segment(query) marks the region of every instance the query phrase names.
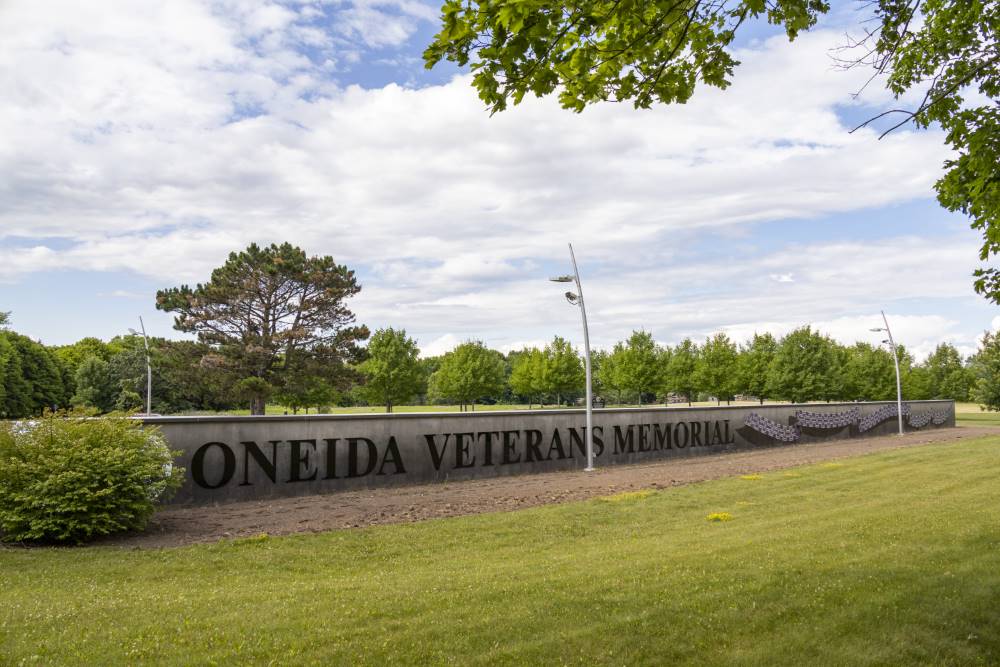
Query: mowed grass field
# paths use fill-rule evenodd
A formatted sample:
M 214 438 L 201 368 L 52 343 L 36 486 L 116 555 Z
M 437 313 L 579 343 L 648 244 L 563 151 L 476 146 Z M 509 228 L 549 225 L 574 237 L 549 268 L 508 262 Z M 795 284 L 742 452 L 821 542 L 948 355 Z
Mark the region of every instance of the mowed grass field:
M 978 404 L 972 403 L 956 403 L 956 421 L 957 425 L 975 426 L 1000 426 L 1000 412 L 983 411 Z
M 1000 653 L 1000 437 L 991 437 L 897 450 L 790 470 L 522 511 L 281 538 L 260 538 L 164 550 L 126 550 L 112 547 L 0 549 L 0 664 L 495 664 L 696 664 L 700 665 L 903 664 L 997 664 Z M 727 512 L 732 520 L 710 523 L 707 515 Z

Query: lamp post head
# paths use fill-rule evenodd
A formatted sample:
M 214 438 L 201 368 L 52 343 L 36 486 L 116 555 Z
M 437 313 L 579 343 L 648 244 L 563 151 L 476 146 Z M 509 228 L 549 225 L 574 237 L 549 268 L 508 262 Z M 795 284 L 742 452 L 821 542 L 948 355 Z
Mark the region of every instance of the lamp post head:
M 873 332 L 881 332 L 885 330 L 886 329 L 880 328 L 871 328 L 870 331 Z
M 553 277 L 549 278 L 550 281 L 560 283 L 566 283 L 573 282 L 574 280 L 573 276 L 566 275 L 562 276 Z
M 567 291 L 565 294 L 566 299 L 570 304 L 577 305 L 578 301 L 578 295 L 572 292 Z

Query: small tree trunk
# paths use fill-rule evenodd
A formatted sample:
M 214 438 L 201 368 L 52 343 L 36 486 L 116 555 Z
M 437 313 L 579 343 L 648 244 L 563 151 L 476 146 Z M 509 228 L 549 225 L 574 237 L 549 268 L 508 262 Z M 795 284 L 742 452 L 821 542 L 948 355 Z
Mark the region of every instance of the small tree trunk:
M 261 396 L 256 396 L 251 399 L 250 410 L 250 415 L 264 415 L 266 406 L 264 398 Z
M 764 399 L 763 397 L 759 397 L 760 406 L 764 404 Z
M 474 412 L 475 410 L 475 401 L 472 401 L 471 406 L 471 411 Z

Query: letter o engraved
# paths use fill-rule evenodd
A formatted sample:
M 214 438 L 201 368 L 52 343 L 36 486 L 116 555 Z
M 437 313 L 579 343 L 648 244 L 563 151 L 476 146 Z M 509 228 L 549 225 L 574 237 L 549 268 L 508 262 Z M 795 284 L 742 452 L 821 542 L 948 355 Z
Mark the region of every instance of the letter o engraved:
M 217 489 L 229 483 L 234 475 L 236 467 L 236 458 L 231 448 L 224 443 L 218 442 L 210 442 L 203 445 L 194 453 L 191 463 L 191 473 L 193 481 L 199 486 L 206 489 Z M 210 484 L 206 481 L 204 466 L 206 453 L 212 447 L 219 447 L 223 456 L 223 469 L 221 477 L 216 484 Z
M 674 432 L 674 443 L 677 448 L 684 448 L 688 446 L 690 437 L 689 427 L 686 422 L 679 422 L 675 425 Z M 678 434 L 682 432 L 683 434 L 683 438 Z

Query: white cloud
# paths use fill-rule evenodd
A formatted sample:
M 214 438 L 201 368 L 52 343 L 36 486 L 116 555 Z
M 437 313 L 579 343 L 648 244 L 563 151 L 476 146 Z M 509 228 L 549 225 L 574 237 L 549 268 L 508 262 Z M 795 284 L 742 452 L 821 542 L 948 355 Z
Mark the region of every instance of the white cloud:
M 608 103 L 572 115 L 550 99 L 530 101 L 490 118 L 465 77 L 417 90 L 392 85 L 373 90 L 333 85 L 328 70 L 358 57 L 359 43 L 380 47 L 406 41 L 420 21 L 436 20 L 436 9 L 412 2 L 360 2 L 334 6 L 225 3 L 213 6 L 182 0 L 140 9 L 130 3 L 46 8 L 23 0 L 0 8 L 0 84 L 6 92 L 0 118 L 0 281 L 26 281 L 33 272 L 72 268 L 94 271 L 128 270 L 170 285 L 204 279 L 230 252 L 251 242 L 291 241 L 313 253 L 328 253 L 364 273 L 364 290 L 354 304 L 362 322 L 403 326 L 425 342 L 424 354 L 437 354 L 468 338 L 486 338 L 499 348 L 579 330 L 579 315 L 545 279 L 554 264 L 564 271 L 566 240 L 574 241 L 583 266 L 595 344 L 608 344 L 641 326 L 667 341 L 761 321 L 763 312 L 776 323 L 831 322 L 842 314 L 868 313 L 899 299 L 954 298 L 968 294 L 968 264 L 975 255 L 969 235 L 810 244 L 808 234 L 756 243 L 754 222 L 853 213 L 927 196 L 946 155 L 939 132 L 902 132 L 877 142 L 869 130 L 849 135 L 835 112 L 865 74 L 832 72 L 826 50 L 843 38 L 837 30 L 805 35 L 789 46 L 782 37 L 740 54 L 742 64 L 729 91 L 702 88 L 688 105 L 640 111 Z M 689 251 L 706 234 L 719 234 L 744 250 L 722 257 Z M 324 55 L 323 62 L 303 56 L 304 44 Z
M 420 347 L 420 356 L 426 358 L 441 355 L 452 350 L 463 341 L 451 334 L 446 334 L 422 344 L 418 339 L 418 344 Z
M 434 22 L 438 20 L 437 7 L 419 2 L 404 0 L 356 0 L 335 13 L 331 25 L 332 29 L 343 36 L 360 39 L 364 44 L 370 47 L 396 46 L 404 43 L 412 36 L 421 21 Z

